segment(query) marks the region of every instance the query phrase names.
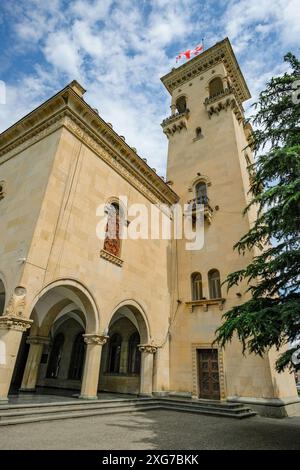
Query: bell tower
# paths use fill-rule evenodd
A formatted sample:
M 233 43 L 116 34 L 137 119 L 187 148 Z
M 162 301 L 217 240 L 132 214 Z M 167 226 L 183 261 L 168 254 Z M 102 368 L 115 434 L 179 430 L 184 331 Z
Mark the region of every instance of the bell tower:
M 237 340 L 233 340 L 224 351 L 212 346 L 215 331 L 221 323 L 222 314 L 234 306 L 249 299 L 246 285 L 241 285 L 228 291 L 222 283 L 229 273 L 244 268 L 251 260 L 253 252 L 241 257 L 232 247 L 247 232 L 256 215 L 254 211 L 243 217 L 242 213 L 248 202 L 249 178 L 247 166 L 254 160 L 247 142 L 251 135 L 251 126 L 245 123 L 243 103 L 250 98 L 250 93 L 240 69 L 228 38 L 226 38 L 198 56 L 167 74 L 161 80 L 171 96 L 171 114 L 160 124 L 168 140 L 168 155 L 167 178 L 175 192 L 179 195 L 181 204 L 196 202 L 204 205 L 204 246 L 201 250 L 187 251 L 185 239 L 172 242 L 172 264 L 170 284 L 174 293 L 173 310 L 171 314 L 171 339 L 170 343 L 171 359 L 171 391 L 200 398 L 242 400 L 246 403 L 256 403 L 259 409 L 267 401 L 285 400 L 297 395 L 293 377 L 289 373 L 277 374 L 274 369 L 275 354 L 269 354 L 262 358 L 252 355 L 246 357 L 242 355 L 241 346 Z

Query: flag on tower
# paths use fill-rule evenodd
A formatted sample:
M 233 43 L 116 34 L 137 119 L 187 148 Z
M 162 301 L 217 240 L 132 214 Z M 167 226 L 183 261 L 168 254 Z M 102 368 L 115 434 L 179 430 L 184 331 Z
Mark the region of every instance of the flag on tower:
M 183 52 L 182 52 L 176 56 L 176 63 L 181 59 L 184 57 L 188 60 L 189 59 L 190 59 L 192 55 L 196 56 L 203 51 L 203 43 L 202 43 L 198 45 L 193 49 L 189 49 Z

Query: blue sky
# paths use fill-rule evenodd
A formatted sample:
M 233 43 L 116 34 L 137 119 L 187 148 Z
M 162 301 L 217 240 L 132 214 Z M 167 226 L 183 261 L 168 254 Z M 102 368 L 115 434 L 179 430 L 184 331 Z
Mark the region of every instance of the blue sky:
M 175 66 L 175 57 L 178 52 L 195 46 L 205 37 L 205 49 L 227 36 L 231 42 L 254 99 L 269 77 L 284 71 L 283 55 L 290 50 L 299 56 L 300 30 L 300 10 L 298 0 L 233 0 L 225 1 L 177 0 L 68 0 L 2 0 L 0 4 L 0 32 L 1 48 L 0 79 L 6 83 L 7 104 L 0 104 L 0 131 L 4 129 L 62 88 L 73 79 L 77 79 L 87 90 L 84 98 L 93 107 L 97 108 L 104 119 L 113 124 L 116 131 L 125 136 L 129 145 L 136 147 L 138 151 L 159 174 L 164 174 L 167 154 L 167 140 L 161 130 L 160 123 L 169 113 L 169 97 L 159 78 Z

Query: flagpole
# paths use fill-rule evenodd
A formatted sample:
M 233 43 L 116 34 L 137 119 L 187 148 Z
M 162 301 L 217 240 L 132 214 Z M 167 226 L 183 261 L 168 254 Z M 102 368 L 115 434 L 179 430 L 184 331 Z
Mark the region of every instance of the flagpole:
M 202 38 L 202 41 L 203 51 L 204 53 L 204 38 Z

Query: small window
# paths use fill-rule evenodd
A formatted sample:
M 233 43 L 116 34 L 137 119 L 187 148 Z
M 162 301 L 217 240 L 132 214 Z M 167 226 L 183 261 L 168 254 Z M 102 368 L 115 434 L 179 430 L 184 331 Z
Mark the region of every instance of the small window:
M 208 276 L 209 287 L 210 299 L 218 299 L 222 298 L 221 289 L 220 274 L 218 270 L 214 269 L 213 269 L 209 271 Z
M 207 186 L 205 182 L 200 182 L 196 184 L 195 189 L 195 196 L 198 204 L 206 204 L 208 203 L 207 190 Z
M 108 205 L 107 210 L 108 213 L 106 230 L 105 234 L 104 247 L 103 245 L 104 250 L 113 255 L 120 258 L 121 252 L 120 229 L 120 209 L 118 203 L 113 203 Z
M 202 277 L 200 273 L 193 273 L 191 277 L 192 291 L 192 300 L 195 301 L 203 299 L 202 282 Z
M 0 200 L 4 198 L 5 196 L 6 191 L 5 190 L 5 183 L 4 181 L 0 181 Z
M 219 77 L 217 77 L 210 81 L 209 86 L 209 94 L 210 98 L 211 98 L 220 94 L 224 91 L 222 79 Z
M 138 348 L 138 346 L 140 343 L 140 336 L 138 332 L 134 332 L 131 336 L 129 340 L 128 364 L 128 373 L 131 374 L 138 374 L 140 373 L 141 363 L 141 354 Z
M 116 333 L 111 338 L 109 342 L 109 348 L 108 365 L 107 372 L 112 373 L 119 373 L 120 371 L 120 367 L 121 349 L 122 339 L 121 335 L 120 335 Z
M 201 127 L 197 127 L 195 131 L 195 135 L 196 139 L 198 139 L 202 137 L 203 135 L 202 136 L 202 131 Z
M 183 95 L 176 100 L 176 108 L 179 114 L 180 114 L 184 113 L 187 109 L 186 103 L 186 99 Z

